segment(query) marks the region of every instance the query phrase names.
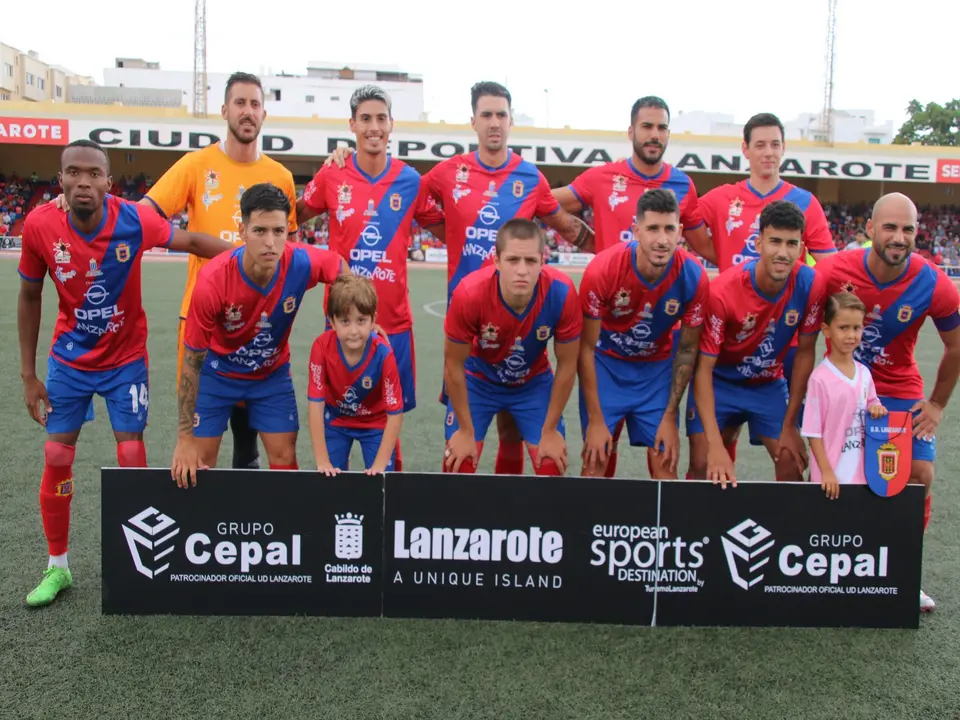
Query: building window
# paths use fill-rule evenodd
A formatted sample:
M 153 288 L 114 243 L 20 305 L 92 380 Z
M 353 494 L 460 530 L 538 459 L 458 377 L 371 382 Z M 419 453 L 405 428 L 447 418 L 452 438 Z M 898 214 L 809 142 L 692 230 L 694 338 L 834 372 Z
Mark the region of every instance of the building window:
M 43 90 L 45 89 L 45 82 L 43 78 L 37 78 L 37 85 L 38 89 Z
M 26 84 L 29 86 L 33 86 L 34 82 L 34 77 L 32 73 L 27 72 L 25 76 Z
M 6 70 L 6 75 L 9 77 L 13 77 L 13 65 L 12 65 L 8 63 L 5 64 Z
M 315 101 L 315 96 L 311 95 L 307 95 L 305 101 L 307 103 L 314 103 Z
M 0 101 L 9 101 L 10 99 L 10 95 L 5 93 L 0 93 Z
M 331 96 L 330 99 L 333 102 L 338 102 L 340 101 L 340 97 L 338 96 Z
M 281 89 L 270 89 L 268 99 L 275 101 L 281 101 Z
M 55 90 L 55 94 L 57 98 L 62 98 L 63 94 L 63 90 L 61 86 L 56 86 Z
M 868 139 L 868 144 L 880 144 L 880 138 L 872 137 Z

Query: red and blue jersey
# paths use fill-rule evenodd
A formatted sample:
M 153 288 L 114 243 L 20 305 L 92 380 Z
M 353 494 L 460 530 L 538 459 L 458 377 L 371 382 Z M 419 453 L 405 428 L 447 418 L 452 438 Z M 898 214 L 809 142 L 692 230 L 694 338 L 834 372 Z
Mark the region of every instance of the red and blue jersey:
M 185 328 L 184 345 L 194 351 L 207 351 L 204 368 L 225 377 L 252 380 L 266 377 L 289 361 L 288 337 L 305 292 L 319 283 L 332 283 L 341 271 L 341 258 L 335 253 L 299 244 L 287 243 L 275 273 L 265 288 L 253 282 L 243 269 L 244 246 L 218 256 L 204 266 L 198 275 Z
M 501 167 L 491 167 L 481 162 L 476 152 L 456 156 L 438 164 L 423 178 L 428 192 L 443 207 L 448 258 L 448 304 L 456 287 L 465 276 L 481 267 L 488 256 L 492 254 L 498 230 L 506 222 L 515 218 L 529 219 L 551 215 L 559 211 L 559 204 L 553 196 L 548 182 L 536 166 L 511 151 Z
M 51 353 L 64 364 L 79 370 L 105 370 L 119 367 L 146 356 L 147 320 L 142 306 L 141 287 L 141 265 L 143 253 L 155 247 L 169 245 L 175 229 L 151 209 L 108 195 L 104 199 L 102 223 L 88 235 L 74 227 L 71 217 L 50 203 L 29 213 L 24 224 L 19 273 L 26 281 L 41 282 L 47 273 L 55 283 L 59 299 L 59 312 L 54 331 Z
M 583 206 L 593 209 L 596 251 L 600 252 L 619 243 L 633 240 L 632 226 L 635 222 L 638 199 L 648 190 L 662 188 L 673 192 L 678 202 L 680 218 L 684 230 L 693 230 L 704 223 L 699 208 L 697 192 L 693 180 L 683 171 L 664 162 L 659 172 L 651 176 L 645 175 L 639 171 L 630 158 L 590 168 L 577 177 L 569 186 Z
M 653 285 L 641 276 L 637 268 L 638 245 L 634 242 L 618 244 L 599 253 L 591 260 L 584 273 L 579 292 L 583 313 L 586 318 L 602 320 L 597 350 L 613 357 L 632 361 L 657 361 L 669 358 L 672 352 L 673 330 L 678 320 L 687 327 L 698 327 L 703 324 L 709 296 L 709 280 L 705 269 L 693 255 L 681 248 L 677 249 L 667 268 Z
M 421 177 L 417 171 L 399 160 L 389 157 L 384 171 L 377 177 L 370 176 L 359 167 L 353 153 L 343 169 L 333 165 L 321 168 L 305 189 L 303 199 L 306 205 L 315 211 L 329 213 L 330 248 L 346 260 L 354 274 L 371 279 L 378 294 L 378 323 L 390 334 L 402 332 L 412 327 L 407 280 L 407 262 L 411 236 L 411 224 L 414 217 L 422 227 L 442 223 L 443 215 L 429 195 L 421 189 Z M 329 293 L 328 288 L 325 298 L 325 306 Z
M 822 208 L 817 198 L 808 191 L 781 180 L 773 190 L 766 194 L 761 194 L 753 188 L 748 179 L 737 183 L 722 185 L 706 193 L 700 200 L 701 213 L 710 230 L 719 268 L 722 272 L 732 266 L 757 258 L 756 241 L 759 235 L 759 217 L 763 209 L 772 202 L 780 200 L 792 202 L 804 213 L 805 223 L 802 239 L 807 252 L 831 253 L 836 251 L 831 232 Z
M 879 283 L 868 268 L 867 260 L 870 249 L 857 249 L 843 252 L 817 263 L 817 272 L 825 277 L 827 293 L 852 292 L 863 302 L 867 309 L 860 348 L 855 353 L 856 359 L 870 368 L 879 396 L 915 400 L 924 398 L 924 383 L 914 355 L 919 332 L 926 318 L 931 317 L 938 332 L 948 332 L 960 327 L 960 292 L 945 273 L 916 254 L 912 254 L 902 274 L 890 283 Z
M 325 403 L 324 423 L 330 426 L 360 428 L 385 428 L 387 415 L 402 414 L 403 406 L 399 372 L 395 356 L 387 343 L 375 333 L 371 335 L 359 361 L 352 367 L 345 357 L 335 331 L 329 329 L 315 340 L 310 355 L 308 397 L 309 401 Z
M 520 315 L 507 305 L 502 296 L 499 283 L 499 273 L 495 267 L 487 267 L 470 275 L 455 290 L 445 320 L 445 337 L 454 342 L 472 344 L 472 350 L 465 367 L 468 374 L 497 385 L 519 386 L 544 373 L 553 372 L 547 355 L 547 344 L 551 337 L 561 343 L 577 340 L 582 332 L 582 318 L 575 286 L 568 276 L 550 267 L 543 267 L 531 300 L 527 308 Z
M 819 333 L 825 304 L 825 278 L 808 266 L 797 263 L 782 290 L 772 297 L 758 289 L 756 281 L 757 260 L 753 260 L 727 269 L 711 282 L 705 329 L 701 336 L 700 353 L 717 357 L 714 375 L 730 382 L 745 384 L 762 384 L 783 378 L 783 361 L 792 340 L 798 333 L 806 335 Z

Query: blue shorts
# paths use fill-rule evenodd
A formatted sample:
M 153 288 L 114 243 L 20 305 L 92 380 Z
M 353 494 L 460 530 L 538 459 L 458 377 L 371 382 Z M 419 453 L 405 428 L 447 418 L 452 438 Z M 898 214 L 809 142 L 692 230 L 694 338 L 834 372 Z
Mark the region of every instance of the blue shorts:
M 375 460 L 382 442 L 384 429 L 369 429 L 333 426 L 325 424 L 324 428 L 328 454 L 332 465 L 344 471 L 349 470 L 349 460 L 353 442 L 356 441 L 360 444 L 365 468 L 369 468 Z M 390 472 L 394 471 L 395 452 L 393 452 L 386 470 Z
M 388 340 L 396 360 L 400 377 L 404 414 L 416 408 L 416 373 L 414 339 L 412 329 L 400 333 L 388 335 Z
M 248 380 L 222 377 L 204 365 L 201 373 L 194 418 L 194 437 L 220 437 L 225 433 L 233 409 L 239 402 L 244 402 L 248 410 L 250 427 L 263 433 L 280 433 L 295 432 L 299 430 L 298 409 L 289 362 L 264 378 Z
M 546 371 L 521 386 L 499 386 L 467 374 L 468 401 L 477 443 L 483 441 L 494 418 L 501 411 L 509 412 L 519 429 L 523 441 L 534 446 L 539 444 L 553 386 L 553 374 Z M 445 437 L 448 441 L 459 427 L 454 413 L 452 403 L 448 401 L 445 428 Z M 561 434 L 565 434 L 565 425 L 562 417 L 557 427 Z
M 747 422 L 749 428 L 751 445 L 763 445 L 761 438 L 779 439 L 781 433 L 788 403 L 787 384 L 783 378 L 768 383 L 750 386 L 732 383 L 714 376 L 714 390 L 717 421 L 721 432 L 727 428 L 738 427 Z M 688 436 L 705 432 L 693 398 L 692 394 L 688 397 L 686 431 Z
M 595 360 L 599 397 L 605 423 L 612 434 L 621 421 L 625 420 L 631 446 L 652 447 L 670 397 L 673 360 L 669 358 L 655 362 L 629 361 L 615 358 L 597 351 Z M 585 438 L 588 424 L 587 408 L 581 387 L 579 398 L 580 417 L 582 432 Z
M 79 430 L 86 421 L 92 420 L 93 396 L 100 395 L 105 399 L 112 428 L 116 432 L 142 433 L 147 425 L 149 401 L 149 384 L 146 360 L 141 358 L 118 368 L 100 371 L 86 371 L 74 369 L 50 355 L 48 359 L 48 368 L 46 384 L 48 398 L 53 411 L 48 417 L 46 427 L 48 434 L 70 433 Z
M 936 436 L 930 442 L 917 437 L 913 437 L 912 448 L 912 459 L 922 461 L 935 462 L 936 456 Z M 908 412 L 913 405 L 921 400 L 910 400 L 888 397 L 880 397 L 880 402 L 888 411 L 901 412 Z M 915 417 L 919 414 L 919 410 L 912 415 Z M 908 430 L 912 435 L 913 429 L 912 426 Z

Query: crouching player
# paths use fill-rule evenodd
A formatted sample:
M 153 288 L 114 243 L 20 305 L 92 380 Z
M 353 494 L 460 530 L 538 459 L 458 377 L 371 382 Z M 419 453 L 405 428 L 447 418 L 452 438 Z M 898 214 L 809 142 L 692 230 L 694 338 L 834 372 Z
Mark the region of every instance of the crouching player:
M 545 235 L 533 221 L 515 218 L 502 226 L 496 238 L 494 266 L 480 269 L 463 279 L 454 292 L 445 322 L 445 366 L 448 396 L 444 469 L 451 472 L 474 473 L 487 431 L 494 417 L 503 410 L 514 418 L 538 475 L 562 475 L 567 467 L 567 454 L 562 415 L 576 377 L 582 319 L 576 289 L 568 276 L 543 264 Z M 551 368 L 546 349 L 552 336 L 557 360 L 556 378 Z
M 331 286 L 327 302 L 327 316 L 333 327 L 314 341 L 309 361 L 308 419 L 317 469 L 327 475 L 335 475 L 341 470 L 348 470 L 349 458 L 354 439 L 360 444 L 367 473 L 376 474 L 395 470 L 395 450 L 403 419 L 402 387 L 396 358 L 388 344 L 373 330 L 377 312 L 377 295 L 372 281 L 359 276 L 343 275 Z
M 259 432 L 272 469 L 297 469 L 295 445 L 299 427 L 296 397 L 290 372 L 288 336 L 305 292 L 319 283 L 332 283 L 341 272 L 350 272 L 338 254 L 287 242 L 290 201 L 284 192 L 272 184 L 262 183 L 248 188 L 240 198 L 241 220 L 239 231 L 244 245 L 204 266 L 198 276 L 185 331 L 185 359 L 178 395 L 178 439 L 172 462 L 172 475 L 180 487 L 196 483 L 196 469 L 215 466 L 221 442 L 235 404 L 244 402 L 249 412 L 250 426 Z

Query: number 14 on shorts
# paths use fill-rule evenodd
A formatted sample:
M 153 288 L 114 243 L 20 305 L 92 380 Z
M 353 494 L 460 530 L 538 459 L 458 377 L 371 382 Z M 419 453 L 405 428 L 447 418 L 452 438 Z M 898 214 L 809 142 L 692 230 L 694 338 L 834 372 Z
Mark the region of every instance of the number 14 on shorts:
M 135 383 L 130 385 L 128 393 L 131 397 L 131 408 L 133 413 L 138 413 L 141 409 L 147 409 L 149 405 L 149 395 L 147 385 L 142 382 L 139 387 Z

